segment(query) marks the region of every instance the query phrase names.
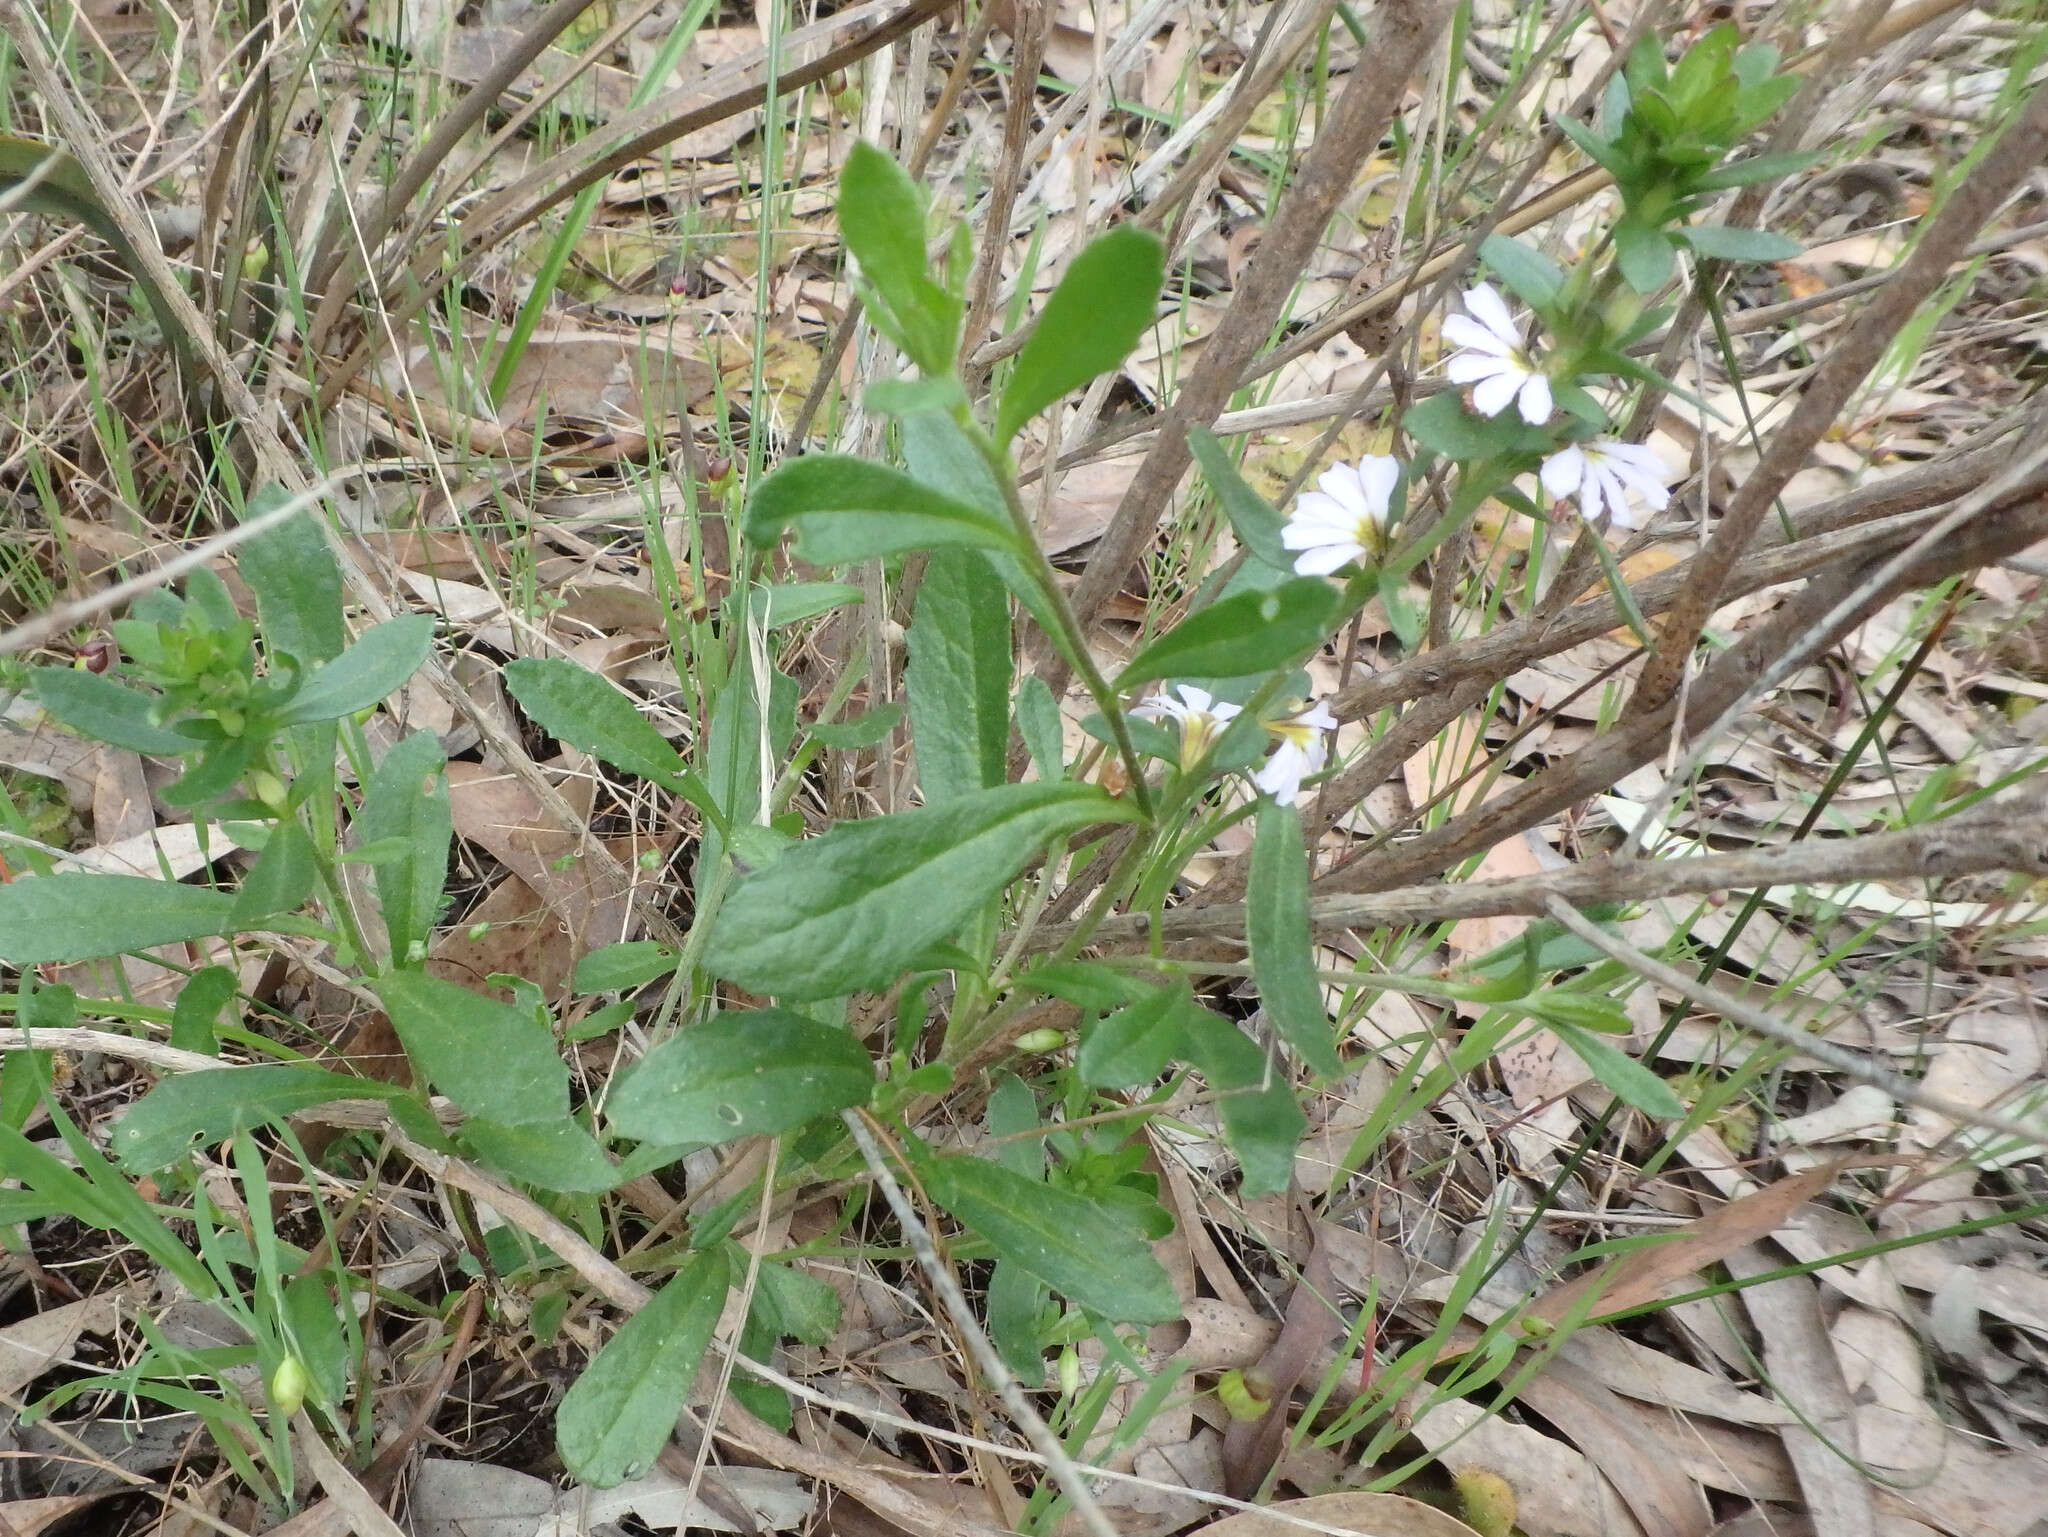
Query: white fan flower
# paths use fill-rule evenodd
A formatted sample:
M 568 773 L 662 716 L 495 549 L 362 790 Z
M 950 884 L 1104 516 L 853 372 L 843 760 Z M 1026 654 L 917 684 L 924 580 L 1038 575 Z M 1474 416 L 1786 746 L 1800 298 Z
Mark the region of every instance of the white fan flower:
M 1350 562 L 1375 558 L 1384 550 L 1390 499 L 1399 477 L 1399 463 L 1389 456 L 1367 455 L 1355 467 L 1338 463 L 1318 477 L 1316 489 L 1300 494 L 1280 535 L 1284 548 L 1298 552 L 1294 567 L 1299 576 L 1328 575 Z
M 1238 705 L 1215 700 L 1208 691 L 1192 685 L 1180 685 L 1143 702 L 1130 711 L 1133 715 L 1154 720 L 1172 719 L 1180 727 L 1181 767 L 1187 768 L 1200 760 L 1228 722 L 1242 712 Z
M 1462 296 L 1468 314 L 1448 316 L 1442 324 L 1443 339 L 1465 349 L 1450 358 L 1446 374 L 1453 383 L 1474 385 L 1472 404 L 1481 415 L 1498 417 L 1511 402 L 1517 402 L 1521 418 L 1532 426 L 1548 422 L 1554 407 L 1549 379 L 1534 366 L 1505 302 L 1491 285 L 1482 281 Z
M 1318 701 L 1285 719 L 1265 722 L 1266 729 L 1279 738 L 1279 745 L 1252 779 L 1258 790 L 1287 805 L 1298 796 L 1302 779 L 1320 771 L 1327 759 L 1326 731 L 1334 730 L 1338 723 L 1325 702 Z
M 1665 482 L 1666 470 L 1662 459 L 1650 448 L 1602 436 L 1565 447 L 1545 460 L 1538 476 L 1545 490 L 1556 500 L 1577 496 L 1582 517 L 1594 521 L 1604 508 L 1613 527 L 1631 531 L 1643 525 L 1629 501 L 1632 491 L 1653 511 L 1663 511 L 1670 499 Z

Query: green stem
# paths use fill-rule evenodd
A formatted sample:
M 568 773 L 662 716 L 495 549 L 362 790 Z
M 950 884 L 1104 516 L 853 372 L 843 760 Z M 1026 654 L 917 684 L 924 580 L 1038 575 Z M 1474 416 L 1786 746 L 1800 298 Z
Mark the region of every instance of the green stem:
M 1135 801 L 1147 822 L 1155 820 L 1156 813 L 1145 769 L 1133 743 L 1116 693 L 1094 662 L 1079 625 L 1056 580 L 1020 498 L 1007 457 L 978 425 L 970 421 L 964 427 L 1002 492 L 1024 564 L 1059 624 L 1055 638 L 1080 676 L 1108 724 L 1123 761 Z

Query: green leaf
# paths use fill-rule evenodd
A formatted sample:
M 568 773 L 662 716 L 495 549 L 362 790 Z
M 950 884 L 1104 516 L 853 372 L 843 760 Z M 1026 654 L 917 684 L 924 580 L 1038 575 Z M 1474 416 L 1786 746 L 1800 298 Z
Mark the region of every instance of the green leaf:
M 1064 748 L 1059 706 L 1045 682 L 1034 673 L 1026 676 L 1016 693 L 1015 708 L 1017 724 L 1040 780 L 1058 782 L 1064 775 Z
M 1633 1058 L 1594 1034 L 1561 1022 L 1551 1027 L 1581 1058 L 1597 1080 L 1628 1105 L 1658 1120 L 1682 1120 L 1687 1113 L 1684 1105 L 1665 1081 Z
M 998 1260 L 992 1268 L 986 1288 L 986 1308 L 990 1338 L 1005 1363 L 1030 1388 L 1043 1380 L 1045 1341 L 1042 1319 L 1050 1291 L 1041 1280 L 1014 1263 Z
M 1259 804 L 1246 893 L 1246 931 L 1254 977 L 1265 1012 L 1281 1036 L 1316 1074 L 1328 1078 L 1342 1074 L 1330 1021 L 1315 972 L 1309 914 L 1307 856 L 1299 814 L 1295 807 L 1263 797 Z
M 1164 267 L 1164 246 L 1156 235 L 1126 223 L 1095 239 L 1076 256 L 1040 313 L 1036 328 L 1017 358 L 999 406 L 995 434 L 998 444 L 1007 444 L 1025 422 L 1072 390 L 1119 366 L 1156 318 Z
M 761 808 L 764 742 L 771 758 L 777 761 L 794 731 L 797 688 L 793 678 L 770 668 L 766 706 L 758 697 L 756 672 L 750 666 L 729 674 L 717 692 L 701 756 L 704 789 L 710 806 L 695 865 L 695 879 L 700 900 L 728 852 L 727 832 L 745 836 Z
M 839 606 L 860 602 L 865 595 L 863 589 L 853 584 L 833 582 L 800 582 L 773 585 L 756 589 L 754 595 L 755 611 L 767 628 L 774 629 L 817 616 Z
M 1774 231 L 1713 224 L 1680 226 L 1673 234 L 1702 256 L 1713 259 L 1743 262 L 1776 262 L 1799 256 L 1803 249 L 1800 243 Z
M 1189 1009 L 1183 1021 L 1189 1059 L 1209 1081 L 1228 1144 L 1237 1155 L 1242 1173 L 1242 1194 L 1249 1198 L 1285 1190 L 1292 1176 L 1295 1151 L 1307 1125 L 1288 1079 L 1236 1025 L 1197 1005 Z
M 844 454 L 817 453 L 785 461 L 752 491 L 745 515 L 747 537 L 765 546 L 785 527 L 795 530 L 797 556 L 819 566 L 836 566 L 917 549 L 959 546 L 1015 551 L 1018 546 L 1010 524 L 896 469 Z
M 1542 452 L 1552 446 L 1551 436 L 1545 428 L 1528 426 L 1512 408 L 1488 419 L 1468 411 L 1456 390 L 1442 390 L 1415 404 L 1403 416 L 1403 427 L 1422 446 L 1450 460 L 1462 462 L 1520 452 Z
M 219 1050 L 214 1028 L 223 1010 L 229 1006 L 238 991 L 239 980 L 234 970 L 225 966 L 211 965 L 194 972 L 180 991 L 173 1007 L 170 1044 L 175 1048 L 217 1057 Z
M 1796 173 L 1817 162 L 1823 156 L 1813 150 L 1758 155 L 1718 167 L 1697 178 L 1691 185 L 1695 191 L 1716 191 L 1777 180 Z
M 1001 1261 L 1017 1265 L 1078 1305 L 1116 1322 L 1151 1324 L 1175 1321 L 1182 1313 L 1169 1277 L 1144 1240 L 1091 1200 L 1017 1174 L 993 1162 L 969 1155 L 932 1160 L 918 1169 L 925 1191 L 941 1206 L 992 1245 Z
M 832 1341 L 840 1328 L 842 1309 L 839 1294 L 825 1281 L 786 1263 L 763 1261 L 758 1267 L 754 1308 L 764 1313 L 776 1336 L 794 1338 L 805 1344 L 822 1346 Z
M 1481 244 L 1479 255 L 1504 284 L 1534 310 L 1541 312 L 1555 304 L 1565 285 L 1565 274 L 1554 262 L 1531 247 L 1511 238 L 1496 234 L 1490 236 Z
M 111 1130 L 110 1147 L 124 1168 L 136 1175 L 152 1173 L 176 1163 L 196 1145 L 214 1143 L 245 1130 L 324 1104 L 353 1100 L 387 1100 L 406 1092 L 391 1085 L 300 1064 L 262 1064 L 189 1072 L 166 1077 L 123 1114 Z
M 1008 599 L 1002 583 L 981 553 L 971 550 L 943 549 L 932 552 L 915 601 L 915 615 L 908 637 L 909 659 L 905 675 L 919 783 L 928 806 L 1003 784 L 1006 780 L 1013 650 Z
M 1610 1035 L 1627 1035 L 1633 1030 L 1633 1024 L 1620 1000 L 1606 993 L 1562 989 L 1553 987 L 1526 997 L 1521 1005 L 1527 1012 L 1548 1022 Z
M 671 946 L 654 941 L 633 941 L 612 944 L 586 954 L 576 962 L 572 985 L 578 993 L 591 993 L 633 990 L 674 971 L 679 959 L 678 952 Z
M 963 305 L 927 274 L 924 202 L 907 174 L 891 157 L 863 141 L 853 147 L 841 172 L 837 212 L 843 240 L 857 262 L 874 322 L 928 375 L 951 374 Z
M 1192 423 L 1187 430 L 1187 441 L 1239 543 L 1261 564 L 1292 576 L 1295 557 L 1280 542 L 1285 519 L 1241 478 L 1219 440 L 1206 428 Z
M 1107 1012 L 1121 1007 L 1143 993 L 1144 986 L 1122 971 L 1097 962 L 1075 961 L 1042 963 L 1031 967 L 1017 977 L 1015 986 L 1021 991 L 1043 993 L 1083 1009 Z
M 1555 115 L 1550 121 L 1589 157 L 1619 180 L 1627 169 L 1627 162 L 1613 144 L 1599 137 L 1584 125 L 1567 116 Z
M 306 1369 L 310 1382 L 312 1401 L 327 1406 L 339 1405 L 346 1394 L 348 1349 L 340 1323 L 340 1314 L 323 1271 L 317 1270 L 293 1277 L 283 1288 L 283 1311 L 292 1350 Z
M 129 1180 L 117 1173 L 53 1102 L 49 1110 L 81 1172 L 68 1167 L 46 1148 L 7 1125 L 0 1125 L 0 1164 L 10 1178 L 88 1226 L 119 1235 L 166 1270 L 195 1297 L 211 1300 L 220 1294 L 212 1273 L 155 1213 Z
M 313 667 L 339 656 L 347 643 L 341 571 L 315 519 L 322 515 L 316 504 L 245 542 L 238 548 L 236 570 L 255 595 L 266 650 L 291 656 L 302 667 Z M 261 486 L 249 497 L 242 521 L 253 521 L 292 501 L 292 494 L 273 483 Z
M 966 407 L 967 400 L 959 379 L 950 373 L 937 377 L 881 380 L 869 385 L 862 396 L 862 407 L 873 413 L 901 417 L 935 411 L 951 412 Z
M 339 719 L 380 702 L 408 680 L 426 658 L 435 628 L 433 615 L 403 615 L 372 627 L 338 657 L 313 670 L 280 714 L 280 724 L 288 725 Z
M 943 413 L 921 413 L 902 421 L 901 440 L 905 462 L 915 478 L 981 510 L 983 517 L 1006 528 L 1010 526 L 1004 491 L 972 440 L 952 417 Z M 988 555 L 992 567 L 1045 634 L 1057 637 L 1061 621 L 1044 593 L 1015 554 L 991 550 Z
M 645 1474 L 671 1437 L 724 1304 L 731 1279 L 724 1250 L 715 1248 L 697 1254 L 647 1303 L 629 1318 L 591 1361 L 560 1403 L 556 1417 L 558 1448 L 569 1473 L 591 1487 L 608 1488 Z
M 393 746 L 371 773 L 353 830 L 366 846 L 400 842 L 404 851 L 397 858 L 375 863 L 375 882 L 393 960 L 403 964 L 424 951 L 440 912 L 453 833 L 451 807 L 443 749 L 432 731 L 410 733 Z
M 742 1136 L 780 1133 L 867 1100 L 876 1082 L 868 1051 L 848 1033 L 782 1009 L 723 1014 L 683 1030 L 647 1053 L 608 1097 L 605 1108 L 610 1124 L 619 1134 L 650 1142 L 719 1144 Z
M 450 982 L 407 969 L 377 979 L 371 984 L 383 1003 L 415 1069 L 469 1113 L 512 1124 L 560 1119 L 568 1113 L 568 1072 L 557 1052 L 552 1032 L 529 1012 L 489 999 Z
M 1044 1177 L 1046 1152 L 1044 1136 L 1026 1135 L 1041 1126 L 1037 1099 L 1031 1088 L 1013 1072 L 1004 1071 L 997 1073 L 989 1094 L 984 1120 L 989 1136 L 999 1141 L 989 1150 L 997 1162 L 1018 1174 L 1036 1180 Z
M 233 898 L 224 892 L 134 876 L 95 874 L 60 874 L 40 877 L 20 877 L 0 887 L 0 961 L 20 965 L 69 962 L 122 954 L 230 932 L 235 925 Z
M 1145 647 L 1120 674 L 1115 686 L 1122 692 L 1141 682 L 1172 677 L 1242 677 L 1293 664 L 1324 640 L 1342 599 L 1326 580 L 1304 577 L 1265 591 L 1243 592 L 1200 609 Z
M 875 707 L 850 720 L 833 723 L 813 723 L 805 728 L 809 735 L 830 748 L 851 750 L 874 745 L 887 736 L 904 718 L 907 712 L 904 703 L 893 701 Z
M 255 864 L 237 892 L 231 914 L 237 928 L 255 928 L 265 918 L 293 913 L 311 897 L 319 876 L 312 841 L 295 816 L 286 816 L 274 825 Z
M 458 1140 L 485 1164 L 520 1181 L 544 1190 L 568 1193 L 601 1194 L 616 1186 L 624 1176 L 580 1123 L 570 1118 L 521 1124 L 508 1124 L 478 1115 L 463 1123 Z
M 1049 840 L 1093 824 L 1134 820 L 1136 812 L 1092 787 L 1061 784 L 1005 785 L 933 807 L 850 823 L 798 845 L 771 866 L 741 879 L 714 921 L 703 962 L 708 970 L 754 992 L 803 1001 L 888 986 L 924 948 L 955 933 L 968 917 L 1004 887 Z
M 672 784 L 685 767 L 682 758 L 627 696 L 599 675 L 564 658 L 523 658 L 507 663 L 502 672 L 506 686 L 529 717 L 552 737 L 624 770 L 663 785 Z
M 1625 218 L 1617 223 L 1613 231 L 1618 264 L 1624 277 L 1637 292 L 1646 295 L 1656 292 L 1670 277 L 1674 263 L 1674 252 L 1669 238 L 1664 231 Z
M 84 737 L 150 756 L 175 757 L 195 750 L 199 743 L 149 719 L 158 702 L 155 696 L 123 686 L 112 679 L 77 668 L 36 667 L 29 674 L 38 700 L 48 714 Z
M 1186 985 L 1149 988 L 1143 997 L 1103 1019 L 1085 1035 L 1074 1065 L 1082 1081 L 1092 1086 L 1113 1089 L 1130 1088 L 1156 1080 L 1170 1059 L 1184 1054 L 1183 1013 L 1190 1002 Z

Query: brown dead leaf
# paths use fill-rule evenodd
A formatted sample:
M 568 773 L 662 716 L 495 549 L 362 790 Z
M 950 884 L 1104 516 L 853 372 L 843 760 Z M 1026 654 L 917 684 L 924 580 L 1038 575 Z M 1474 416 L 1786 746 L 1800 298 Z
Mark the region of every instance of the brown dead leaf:
M 1555 1360 L 1523 1386 L 1520 1397 L 1567 1437 L 1607 1478 L 1647 1531 L 1666 1537 L 1704 1537 L 1714 1520 L 1708 1503 L 1668 1444 L 1657 1435 L 1646 1416 L 1569 1362 Z
M 1415 1421 L 1411 1432 L 1452 1474 L 1487 1471 L 1507 1481 L 1516 1498 L 1516 1527 L 1529 1537 L 1583 1537 L 1590 1532 L 1609 1537 L 1662 1537 L 1645 1531 L 1605 1477 L 1575 1448 L 1534 1427 L 1516 1423 L 1462 1398 L 1437 1405 Z
M 1276 1512 L 1333 1527 L 1381 1537 L 1473 1537 L 1473 1529 L 1443 1511 L 1416 1500 L 1389 1494 L 1348 1491 L 1275 1502 L 1270 1508 Z M 1199 1529 L 1203 1537 L 1302 1537 L 1302 1530 L 1263 1513 L 1240 1512 Z
M 1863 1164 L 1863 1160 L 1841 1161 L 1784 1179 L 1728 1202 L 1663 1239 L 1606 1262 L 1591 1273 L 1542 1293 L 1530 1306 L 1527 1316 L 1555 1325 L 1576 1314 L 1582 1316 L 1623 1310 L 1657 1299 L 1667 1285 L 1724 1259 L 1729 1253 L 1778 1229 L 1796 1209 L 1826 1189 L 1846 1168 Z
M 88 1332 L 103 1334 L 114 1331 L 124 1299 L 121 1292 L 110 1292 L 36 1313 L 0 1329 L 0 1396 L 11 1398 L 18 1396 L 45 1372 L 68 1361 L 79 1336 Z
M 0 1532 L 10 1537 L 39 1537 L 54 1526 L 114 1494 L 125 1493 L 125 1489 L 119 1486 L 83 1494 L 0 1502 Z
M 1342 1331 L 1329 1255 L 1317 1242 L 1290 1298 L 1279 1333 L 1246 1377 L 1246 1381 L 1270 1406 L 1257 1420 L 1232 1419 L 1225 1433 L 1223 1453 L 1227 1492 L 1239 1499 L 1253 1499 L 1278 1459 L 1287 1435 L 1291 1397 L 1331 1338 Z

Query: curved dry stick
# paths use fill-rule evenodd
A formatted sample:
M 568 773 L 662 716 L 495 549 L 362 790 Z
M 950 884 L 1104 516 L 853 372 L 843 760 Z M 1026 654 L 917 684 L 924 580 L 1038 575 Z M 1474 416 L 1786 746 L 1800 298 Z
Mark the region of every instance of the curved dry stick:
M 1680 593 L 1659 630 L 1655 650 L 1638 681 L 1625 718 L 1639 721 L 1660 710 L 1673 696 L 1706 621 L 1720 602 L 1725 583 L 1775 500 L 1834 422 L 1896 335 L 1945 278 L 1978 231 L 2040 160 L 2048 135 L 2048 85 L 2037 88 L 2000 138 L 1931 220 L 1896 277 L 1872 298 L 1814 373 L 1787 420 L 1771 436 L 1760 461 L 1733 498 L 1693 566 L 1692 579 Z

